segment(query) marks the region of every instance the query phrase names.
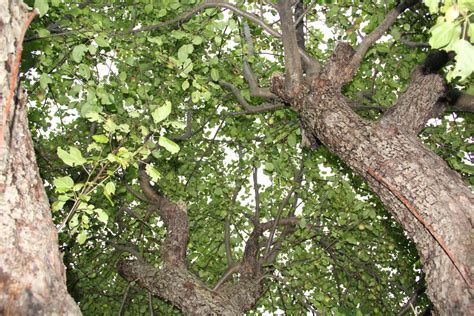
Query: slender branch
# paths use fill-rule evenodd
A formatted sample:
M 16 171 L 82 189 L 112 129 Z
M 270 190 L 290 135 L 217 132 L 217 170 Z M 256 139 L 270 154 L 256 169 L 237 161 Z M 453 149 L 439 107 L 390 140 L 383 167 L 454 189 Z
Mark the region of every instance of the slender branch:
M 187 140 L 193 136 L 192 126 L 193 118 L 193 113 L 192 109 L 188 109 L 186 112 L 186 123 L 185 132 L 181 135 L 173 137 L 172 138 L 173 141 L 182 141 Z
M 128 283 L 123 295 L 122 301 L 118 315 L 121 316 L 125 314 L 125 305 L 127 300 L 130 287 L 131 287 L 131 283 Z
M 277 226 L 280 220 L 283 210 L 288 203 L 297 186 L 301 184 L 303 176 L 304 164 L 302 159 L 300 169 L 295 173 L 294 180 L 294 184 L 291 188 L 287 195 L 281 202 L 278 209 L 278 213 L 276 218 L 274 222 L 273 223 L 272 229 L 267 243 L 265 251 L 265 255 L 268 255 L 274 236 L 276 229 Z
M 135 33 L 154 30 L 178 23 L 184 23 L 188 21 L 199 12 L 209 8 L 224 8 L 229 10 L 240 16 L 241 16 L 256 24 L 269 34 L 275 37 L 279 38 L 280 34 L 256 15 L 247 11 L 243 10 L 239 8 L 235 5 L 225 1 L 217 0 L 206 0 L 199 5 L 173 19 L 162 22 L 157 24 L 146 26 L 136 29 L 135 29 L 127 33 Z
M 223 275 L 216 284 L 213 289 L 213 291 L 214 291 L 218 290 L 221 285 L 226 281 L 227 281 L 229 277 L 230 277 L 235 273 L 239 272 L 241 268 L 241 265 L 239 264 L 235 264 L 233 265 L 232 265 L 225 271 Z
M 357 70 L 365 55 L 368 50 L 391 26 L 396 20 L 399 15 L 412 6 L 416 5 L 420 0 L 405 0 L 387 14 L 384 20 L 369 34 L 364 38 L 357 48 L 356 51 L 347 67 L 350 72 L 347 75 L 346 81 L 350 80 Z
M 247 58 L 244 58 L 243 67 L 243 74 L 249 86 L 251 96 L 257 97 L 270 98 L 277 98 L 268 88 L 262 88 L 258 85 L 256 77 L 251 68 L 248 62 Z M 247 45 L 247 52 L 248 56 L 254 56 L 254 48 L 253 41 L 248 24 L 244 20 L 243 25 L 244 35 Z
M 431 47 L 428 43 L 420 42 L 411 41 L 406 39 L 402 37 L 400 39 L 400 43 L 402 43 L 402 44 L 412 48 L 429 48 Z
M 235 114 L 252 114 L 266 112 L 275 110 L 280 109 L 285 107 L 285 103 L 265 103 L 261 105 L 257 106 L 253 106 L 248 103 L 243 96 L 240 90 L 234 85 L 228 82 L 220 80 L 219 83 L 220 86 L 231 91 L 234 95 L 239 103 L 245 111 L 245 113 L 237 112 Z
M 259 192 L 258 175 L 258 169 L 254 164 L 253 171 L 253 182 L 254 186 L 255 206 L 255 214 L 254 216 L 255 220 L 254 220 L 257 225 L 259 224 L 260 220 L 260 196 Z
M 295 20 L 294 26 L 297 27 L 297 26 L 303 19 L 306 14 L 311 10 L 312 10 L 317 3 L 317 1 L 313 0 L 306 8 L 303 12 L 299 14 L 297 18 Z

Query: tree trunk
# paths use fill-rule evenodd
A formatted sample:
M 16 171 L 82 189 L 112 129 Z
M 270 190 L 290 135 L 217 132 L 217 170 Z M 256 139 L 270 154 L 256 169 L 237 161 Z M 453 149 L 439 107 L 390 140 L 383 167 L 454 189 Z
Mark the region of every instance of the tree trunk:
M 65 271 L 58 248 L 57 232 L 52 222 L 48 200 L 39 173 L 26 117 L 26 98 L 20 93 L 13 102 L 12 109 L 8 114 L 7 123 L 0 126 L 3 136 L 0 142 L 0 281 L 0 315 L 7 315 L 81 315 L 79 308 L 67 292 L 65 281 Z M 10 89 L 10 82 L 17 52 L 15 46 L 20 37 L 21 30 L 25 25 L 28 9 L 21 1 L 12 1 L 0 0 L 0 119 L 4 120 L 6 102 Z
M 340 91 L 343 82 L 338 82 L 337 77 L 344 62 L 337 60 L 337 48 L 334 57 L 329 63 L 325 72 L 305 84 L 304 91 L 299 98 L 291 100 L 294 108 L 300 113 L 306 133 L 322 142 L 356 172 L 363 176 L 371 187 L 416 245 L 426 274 L 429 296 L 436 308 L 437 313 L 442 315 L 455 314 L 468 314 L 473 311 L 472 289 L 469 274 L 473 267 L 474 257 L 472 228 L 474 197 L 459 175 L 455 172 L 439 157 L 417 140 L 416 134 L 432 115 L 440 112 L 438 100 L 444 89 L 444 85 L 440 77 L 416 72 L 409 88 L 400 98 L 388 114 L 379 122 L 367 122 L 351 110 L 347 101 Z M 424 224 L 417 220 L 409 208 L 415 209 L 440 237 L 458 263 L 463 276 Z M 284 98 L 282 78 L 274 77 L 273 90 Z

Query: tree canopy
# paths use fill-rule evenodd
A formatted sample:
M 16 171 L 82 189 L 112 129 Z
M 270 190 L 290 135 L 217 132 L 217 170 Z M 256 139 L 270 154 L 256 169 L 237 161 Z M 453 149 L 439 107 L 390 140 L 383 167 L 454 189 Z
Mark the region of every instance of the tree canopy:
M 286 15 L 273 1 L 150 1 L 34 1 L 42 16 L 31 27 L 24 44 L 26 57 L 22 65 L 28 79 L 22 82 L 28 92 L 30 125 L 41 175 L 51 202 L 54 221 L 60 230 L 60 249 L 64 252 L 68 288 L 84 314 L 181 314 L 175 306 L 146 290 L 140 281 L 121 278 L 116 262 L 134 257 L 160 269 L 169 253 L 184 251 L 189 270 L 210 288 L 218 291 L 247 273 L 244 267 L 251 243 L 256 240 L 264 290 L 249 314 L 274 313 L 303 314 L 307 312 L 340 315 L 385 314 L 422 312 L 431 308 L 416 247 L 362 178 L 324 145 L 305 136 L 301 115 L 270 90 L 272 74 L 286 72 L 279 20 Z M 389 25 L 388 31 L 368 48 L 353 79 L 341 89 L 351 108 L 368 122 L 380 119 L 407 88 L 415 68 L 425 60 L 431 46 L 456 53 L 443 72 L 468 104 L 474 88 L 471 74 L 473 67 L 472 2 L 430 1 L 424 5 L 415 1 Z M 287 14 L 294 20 L 298 46 L 323 64 L 327 64 L 341 40 L 356 48 L 401 5 L 394 1 L 297 1 Z M 472 110 L 457 103 L 421 131 L 418 139 L 446 161 L 472 189 L 474 182 L 472 135 L 474 131 Z M 189 225 L 189 241 L 184 249 L 164 250 L 163 240 L 171 236 L 172 212 L 185 212 Z M 159 212 L 153 202 L 154 194 L 166 199 Z M 168 202 L 178 207 L 166 214 Z

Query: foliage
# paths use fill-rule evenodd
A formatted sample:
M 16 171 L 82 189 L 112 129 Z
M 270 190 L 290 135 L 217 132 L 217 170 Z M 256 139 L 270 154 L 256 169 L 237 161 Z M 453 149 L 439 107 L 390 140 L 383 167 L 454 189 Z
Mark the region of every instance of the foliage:
M 281 69 L 283 59 L 280 44 L 251 24 L 255 56 L 246 56 L 248 45 L 242 35 L 242 19 L 227 11 L 207 9 L 185 23 L 143 32 L 133 32 L 140 26 L 153 25 L 172 18 L 196 5 L 196 1 L 89 1 L 83 6 L 67 1 L 35 0 L 43 16 L 33 27 L 24 49 L 32 54 L 24 64 L 29 72 L 30 120 L 41 172 L 51 199 L 54 219 L 62 230 L 60 237 L 68 268 L 68 287 L 85 314 L 112 314 L 124 308 L 131 314 L 146 314 L 148 309 L 147 293 L 120 278 L 114 269 L 117 259 L 133 253 L 156 265 L 160 264 L 160 241 L 165 233 L 162 222 L 142 200 L 137 178 L 139 164 L 146 164 L 145 170 L 159 188 L 174 201 L 185 201 L 188 206 L 191 236 L 188 252 L 191 268 L 206 284 L 215 285 L 226 268 L 226 256 L 223 242 L 224 218 L 230 218 L 232 225 L 231 243 L 235 259 L 242 255 L 242 246 L 253 227 L 247 215 L 256 211 L 252 174 L 255 167 L 258 171 L 261 221 L 272 220 L 282 209 L 283 215 L 293 212 L 302 220 L 296 232 L 286 239 L 279 257 L 273 267 L 275 275 L 255 312 L 285 310 L 292 315 L 311 309 L 334 314 L 391 314 L 398 311 L 410 296 L 422 287 L 420 265 L 414 246 L 361 180 L 324 147 L 314 150 L 300 147 L 301 137 L 298 117 L 289 109 L 246 116 L 231 94 L 219 86 L 219 81 L 231 82 L 242 90 L 243 98 L 257 106 L 259 98 L 251 98 L 242 74 L 242 61 L 246 57 L 263 85 L 268 85 L 271 73 Z M 440 27 L 445 33 L 448 23 L 470 24 L 464 15 L 435 24 L 422 6 L 398 19 L 387 38 L 370 49 L 354 81 L 344 89 L 348 97 L 365 105 L 387 108 L 406 85 L 413 67 L 423 59 L 425 52 L 405 46 L 399 40 L 407 32 L 420 41 L 430 40 L 434 47 L 447 47 L 437 42 Z M 316 57 L 328 57 L 338 40 L 360 43 L 360 32 L 366 34 L 376 27 L 395 2 L 385 1 L 385 8 L 368 1 L 330 1 L 319 4 L 308 16 L 308 25 L 316 25 L 324 17 L 325 27 L 309 27 L 306 47 Z M 473 184 L 471 152 L 472 116 L 460 114 L 457 120 L 443 119 L 442 124 L 430 127 L 423 132 L 422 138 Z M 456 70 L 473 64 L 464 57 L 462 44 L 451 46 L 458 54 L 456 68 L 447 76 L 467 78 L 463 84 L 469 87 L 468 73 Z M 240 6 L 270 19 L 276 14 L 271 7 L 250 1 Z M 180 313 L 165 302 L 153 297 L 152 306 L 161 314 Z M 367 119 L 376 119 L 380 113 L 378 109 L 359 110 Z M 294 175 L 303 166 L 304 174 L 302 185 L 295 184 Z M 454 7 L 467 14 L 473 9 L 458 2 L 442 13 Z M 415 307 L 422 311 L 430 303 L 423 295 Z M 434 14 L 435 5 L 427 2 Z
M 474 3 L 470 0 L 465 0 L 455 1 L 449 0 L 445 1 L 439 0 L 424 0 L 424 2 L 429 8 L 430 13 L 434 14 L 438 13 L 440 14 L 435 25 L 430 29 L 431 37 L 429 41 L 432 48 L 436 49 L 440 48 L 447 51 L 454 51 L 456 54 L 456 63 L 454 69 L 450 70 L 447 76 L 448 81 L 458 76 L 462 80 L 469 77 L 474 71 L 474 62 L 472 57 L 474 54 L 474 28 L 471 24 L 472 16 L 474 12 Z

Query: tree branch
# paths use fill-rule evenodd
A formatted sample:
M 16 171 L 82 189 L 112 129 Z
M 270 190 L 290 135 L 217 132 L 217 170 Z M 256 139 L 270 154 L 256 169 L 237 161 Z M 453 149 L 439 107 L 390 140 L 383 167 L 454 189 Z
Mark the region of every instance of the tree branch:
M 347 70 L 344 74 L 344 82 L 348 82 L 356 72 L 365 55 L 368 50 L 391 26 L 396 20 L 399 15 L 412 6 L 416 5 L 420 0 L 405 0 L 387 14 L 384 20 L 369 34 L 364 38 L 357 48 L 356 51 L 347 67 Z
M 241 112 L 237 112 L 234 114 L 252 114 L 265 112 L 277 110 L 285 107 L 285 103 L 265 103 L 261 105 L 257 106 L 253 106 L 248 103 L 243 96 L 240 90 L 234 85 L 228 82 L 220 80 L 219 83 L 220 86 L 231 91 L 234 95 L 239 103 L 245 111 Z
M 394 106 L 389 109 L 379 123 L 385 127 L 389 126 L 408 133 L 416 134 L 422 129 L 430 118 L 437 117 L 444 109 L 443 105 L 438 101 L 445 92 L 446 88 L 443 79 L 438 74 L 432 74 L 424 75 L 422 67 L 418 66 L 412 75 L 412 79 L 407 89 L 398 99 Z
M 206 0 L 197 6 L 173 19 L 162 22 L 157 24 L 146 26 L 133 30 L 127 33 L 136 33 L 145 31 L 149 31 L 165 27 L 171 25 L 179 23 L 184 23 L 190 20 L 197 13 L 209 8 L 224 8 L 229 10 L 240 16 L 241 16 L 256 24 L 269 34 L 275 37 L 279 38 L 280 34 L 256 15 L 252 13 L 246 11 L 239 8 L 235 5 L 225 1 L 217 0 Z
M 285 88 L 287 96 L 291 98 L 297 95 L 300 89 L 300 85 L 302 78 L 303 72 L 300 55 L 296 31 L 294 24 L 291 3 L 293 1 L 287 0 L 280 0 L 278 3 L 277 8 L 280 18 L 280 26 L 282 33 L 281 39 L 283 44 L 285 65 Z

